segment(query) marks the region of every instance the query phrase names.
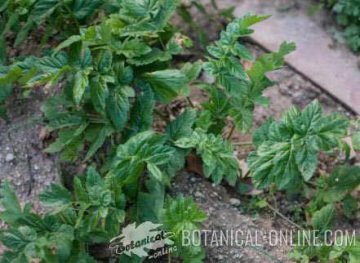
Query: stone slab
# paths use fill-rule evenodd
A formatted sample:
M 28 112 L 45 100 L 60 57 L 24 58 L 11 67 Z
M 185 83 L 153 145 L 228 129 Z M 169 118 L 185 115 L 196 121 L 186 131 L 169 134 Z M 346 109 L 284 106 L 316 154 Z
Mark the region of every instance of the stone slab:
M 268 20 L 253 26 L 255 32 L 252 36 L 253 40 L 259 43 L 268 50 L 276 51 L 283 41 L 291 41 L 295 42 L 297 46 L 297 50 L 287 57 L 286 62 L 296 70 L 308 78 L 357 113 L 360 114 L 360 70 L 357 65 L 358 59 L 351 51 L 344 47 L 332 48 L 333 40 L 330 34 L 320 25 L 313 20 L 304 11 L 294 10 L 279 12 L 276 7 L 276 0 L 248 0 L 244 1 L 238 0 L 220 0 L 222 6 L 236 6 L 235 12 L 235 16 L 241 16 L 249 12 L 259 14 L 267 14 L 272 15 Z

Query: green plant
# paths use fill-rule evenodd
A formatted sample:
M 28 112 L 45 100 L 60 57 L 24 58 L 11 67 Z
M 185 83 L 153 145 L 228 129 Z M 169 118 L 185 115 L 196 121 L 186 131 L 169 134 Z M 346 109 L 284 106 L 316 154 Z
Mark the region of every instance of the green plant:
M 57 37 L 66 38 L 79 32 L 80 26 L 88 24 L 91 19 L 94 19 L 94 15 L 102 11 L 113 12 L 118 10 L 118 4 L 116 1 L 104 0 L 69 0 L 65 1 L 49 0 L 6 0 L 0 7 L 0 28 L 1 32 L 0 43 L 2 54 L 0 62 L 5 62 L 6 56 L 6 34 L 13 31 L 16 35 L 13 44 L 16 48 L 27 38 L 28 34 L 43 25 L 46 25 L 46 29 L 43 35 L 42 43 L 45 43 L 50 36 L 57 34 Z
M 351 195 L 352 191 L 357 188 L 360 184 L 360 167 L 353 167 L 346 165 L 338 167 L 328 176 L 323 176 L 318 178 L 316 183 L 317 187 L 311 201 L 308 205 L 307 209 L 308 213 L 312 214 L 324 206 L 328 204 L 335 204 L 340 202 L 344 205 L 342 206 L 345 216 L 351 218 L 356 216 L 357 210 L 357 202 L 355 198 Z
M 244 45 L 240 43 L 239 38 L 249 35 L 254 31 L 248 27 L 264 20 L 269 16 L 257 16 L 247 15 L 236 19 L 226 26 L 226 30 L 221 32 L 219 40 L 213 45 L 206 47 L 210 55 L 204 65 L 204 69 L 210 74 L 215 77 L 215 83 L 210 85 L 206 85 L 205 89 L 209 91 L 209 101 L 203 104 L 204 108 L 201 114 L 199 123 L 202 128 L 216 134 L 220 134 L 225 126 L 224 119 L 229 116 L 238 130 L 243 131 L 248 131 L 252 126 L 253 112 L 256 105 L 268 105 L 269 101 L 263 95 L 263 91 L 274 83 L 266 77 L 266 73 L 281 68 L 284 62 L 284 57 L 295 49 L 294 43 L 283 43 L 277 53 L 266 54 L 255 60 L 251 53 Z M 253 61 L 252 67 L 247 70 L 239 63 L 239 60 Z
M 112 182 L 113 178 L 109 177 L 102 178 L 91 166 L 85 176 L 74 178 L 74 191 L 72 192 L 60 185 L 52 185 L 49 190 L 40 194 L 40 199 L 44 206 L 48 208 L 47 212 L 41 216 L 31 212 L 31 207 L 28 203 L 22 208 L 17 199 L 15 193 L 7 182 L 3 184 L 1 191 L 3 211 L 0 216 L 11 227 L 1 232 L 0 239 L 8 248 L 0 262 L 95 262 L 109 257 L 110 251 L 106 251 L 99 255 L 96 246 L 107 243 L 112 238 L 118 235 L 121 223 L 129 216 L 125 213 L 126 203 L 131 202 L 121 189 L 121 185 Z M 180 197 L 176 199 L 168 199 L 163 209 L 164 196 L 159 191 L 162 187 L 159 183 L 150 179 L 147 184 L 149 192 L 139 192 L 137 203 L 133 204 L 142 220 L 152 220 L 156 222 L 164 222 L 166 230 L 174 232 L 178 239 L 183 230 L 194 230 L 198 228 L 197 224 L 206 219 L 206 215 L 198 209 L 191 199 Z M 200 247 L 185 247 L 181 249 L 187 252 L 177 255 L 185 258 L 185 262 L 195 262 L 192 257 L 198 256 L 200 261 L 204 254 Z M 124 256 L 120 260 L 127 263 L 128 258 Z M 177 246 L 181 247 L 181 242 L 177 239 Z M 153 216 L 160 215 L 159 219 Z
M 360 120 L 357 120 L 355 123 L 355 127 L 352 137 L 352 142 L 354 150 L 359 151 L 360 149 Z
M 221 9 L 219 8 L 216 0 L 211 0 L 209 6 L 205 5 L 198 1 L 194 0 L 187 1 L 182 1 L 177 11 L 177 12 L 185 23 L 187 23 L 190 29 L 192 38 L 199 44 L 202 49 L 206 49 L 210 41 L 208 33 L 203 26 L 199 24 L 198 20 L 204 19 L 204 23 L 211 23 L 213 28 L 215 26 L 215 32 L 222 30 L 224 26 L 235 18 L 233 12 L 236 6 L 231 6 L 227 8 Z M 193 8 L 197 11 L 197 15 L 193 15 Z
M 5 211 L 0 217 L 11 226 L 0 236 L 9 250 L 3 260 L 19 257 L 18 262 L 26 262 L 34 259 L 46 262 L 76 262 L 107 259 L 112 256 L 96 254 L 96 248 L 103 247 L 112 238 L 118 235 L 124 225 L 129 222 L 141 223 L 149 221 L 163 225 L 163 229 L 174 233 L 173 239 L 179 250 L 174 256 L 182 258 L 186 262 L 201 262 L 205 251 L 199 246 L 181 246 L 180 241 L 182 230 L 197 230 L 206 217 L 190 198 L 166 198 L 166 191 L 177 171 L 183 169 L 188 154 L 197 154 L 202 160 L 204 174 L 217 184 L 225 181 L 232 185 L 237 183 L 241 172 L 230 141 L 234 129 L 244 132 L 251 130 L 253 114 L 256 105 L 268 105 L 269 101 L 262 93 L 274 83 L 265 74 L 283 67 L 285 56 L 295 49 L 294 43 L 283 43 L 277 52 L 255 58 L 240 40 L 253 32 L 251 25 L 265 20 L 267 16 L 246 15 L 231 22 L 220 34 L 220 39 L 206 48 L 209 54 L 203 62 L 179 62 L 178 57 L 192 42 L 169 22 L 180 1 L 136 0 L 119 1 L 119 11 L 103 18 L 92 25 L 83 27 L 62 42 L 45 57 L 29 57 L 1 69 L 0 84 L 8 87 L 15 83 L 28 90 L 43 86 L 48 89 L 55 85 L 61 88 L 59 93 L 49 98 L 42 108 L 48 128 L 58 138 L 44 150 L 49 153 L 59 153 L 63 161 L 81 161 L 87 165 L 95 165 L 88 169 L 86 176 L 75 176 L 72 191 L 56 184 L 40 195 L 42 202 L 49 210 L 42 216 L 31 213 L 27 205 L 24 209 L 19 206 L 14 193 L 6 183 L 3 187 L 3 204 Z M 348 120 L 337 115 L 323 116 L 320 105 L 315 100 L 301 112 L 292 107 L 279 122 L 269 121 L 256 131 L 253 138 L 256 149 L 249 157 L 250 172 L 256 184 L 264 189 L 274 183 L 278 188 L 298 188 L 314 176 L 320 151 L 331 151 L 345 145 L 341 140 L 347 133 Z M 189 106 L 162 130 L 153 131 L 154 116 L 158 106 L 170 103 L 178 97 L 187 97 L 191 86 L 197 86 L 206 91 L 209 99 L 196 108 L 188 97 Z M 314 205 L 313 224 L 317 229 L 321 220 L 334 212 L 334 203 L 340 201 L 327 202 L 323 197 Z M 215 79 L 214 83 L 195 82 L 203 69 Z M 142 262 L 140 258 L 121 255 L 120 262 Z M 336 187 L 329 178 L 319 190 L 324 192 Z M 223 134 L 228 119 L 232 126 L 225 140 Z M 351 189 L 347 188 L 342 200 L 347 203 Z M 267 206 L 267 200 L 261 199 L 255 206 Z M 252 62 L 247 70 L 242 66 L 243 61 Z M 64 240 L 60 245 L 55 239 Z M 354 206 L 348 201 L 348 208 Z
M 331 151 L 343 144 L 341 139 L 345 137 L 349 123 L 347 119 L 337 114 L 327 116 L 323 116 L 319 102 L 315 101 L 310 104 L 301 112 L 295 107 L 290 108 L 283 116 L 282 120 L 277 122 L 269 120 L 262 125 L 253 135 L 253 142 L 256 147 L 256 151 L 252 152 L 248 157 L 248 161 L 254 181 L 258 187 L 264 188 L 274 183 L 280 189 L 297 190 L 301 189 L 301 185 L 305 182 L 309 181 L 313 176 L 317 167 L 318 161 L 318 155 L 320 151 Z
M 357 0 L 338 0 L 334 6 L 333 9 L 336 15 L 336 19 L 339 25 L 344 26 L 344 36 L 348 45 L 353 51 L 358 52 L 360 49 L 360 2 Z
M 19 45 L 27 38 L 30 33 L 35 31 L 42 36 L 40 45 L 43 46 L 51 38 L 56 38 L 56 41 L 60 41 L 80 32 L 82 26 L 89 24 L 89 22 L 96 19 L 100 13 L 112 13 L 117 11 L 119 7 L 119 2 L 110 0 L 50 0 L 6 0 L 0 5 L 0 102 L 0 118 L 6 119 L 6 113 L 5 100 L 12 94 L 13 84 L 13 78 L 7 79 L 9 76 L 1 76 L 5 72 L 10 71 L 16 75 L 20 68 L 25 64 L 29 65 L 29 58 L 25 59 L 24 64 L 17 61 L 10 66 L 12 68 L 7 67 L 8 62 L 14 62 L 15 58 L 7 58 L 7 54 L 11 48 L 19 48 Z M 7 36 L 13 34 L 13 38 Z

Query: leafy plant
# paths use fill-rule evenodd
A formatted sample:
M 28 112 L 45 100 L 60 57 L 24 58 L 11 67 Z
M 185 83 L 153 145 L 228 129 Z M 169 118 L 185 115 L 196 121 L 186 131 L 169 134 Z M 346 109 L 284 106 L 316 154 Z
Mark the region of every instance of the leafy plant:
M 336 15 L 336 19 L 338 23 L 344 27 L 344 36 L 348 45 L 353 51 L 358 52 L 360 49 L 360 6 L 358 0 L 338 0 L 334 6 L 333 9 Z
M 195 43 L 199 43 L 201 48 L 204 49 L 208 46 L 210 41 L 208 33 L 203 26 L 199 24 L 198 20 L 204 19 L 207 23 L 211 23 L 214 28 L 216 32 L 222 30 L 225 25 L 234 19 L 233 12 L 236 6 L 231 6 L 220 10 L 216 0 L 212 0 L 207 6 L 198 1 L 194 0 L 189 1 L 182 1 L 177 11 L 177 12 L 184 22 L 188 24 L 192 38 L 195 40 Z M 194 16 L 193 8 L 198 12 Z
M 274 83 L 265 74 L 283 67 L 285 56 L 296 48 L 293 43 L 283 43 L 278 52 L 263 55 L 256 59 L 239 39 L 252 33 L 251 25 L 264 20 L 267 16 L 246 15 L 231 22 L 220 35 L 220 39 L 207 48 L 209 54 L 205 62 L 181 63 L 175 58 L 192 44 L 190 39 L 179 32 L 169 21 L 181 2 L 170 0 L 124 0 L 118 2 L 119 11 L 103 17 L 90 25 L 85 21 L 102 10 L 98 2 L 58 1 L 56 7 L 48 6 L 46 14 L 54 16 L 61 14 L 76 26 L 73 31 L 65 32 L 69 36 L 43 57 L 27 57 L 1 69 L 0 84 L 9 87 L 15 83 L 29 90 L 42 85 L 46 90 L 56 85 L 59 92 L 51 96 L 42 108 L 48 128 L 58 138 L 44 150 L 49 153 L 59 153 L 63 160 L 74 162 L 78 160 L 98 166 L 100 173 L 91 165 L 85 176 L 75 176 L 71 191 L 60 185 L 54 185 L 39 196 L 47 211 L 42 215 L 31 213 L 29 205 L 21 208 L 8 184 L 3 185 L 3 205 L 5 209 L 1 218 L 11 226 L 3 232 L 2 239 L 9 250 L 2 261 L 27 262 L 35 261 L 54 262 L 90 262 L 96 260 L 108 260 L 110 255 L 97 255 L 96 247 L 103 247 L 112 238 L 118 235 L 125 223 L 149 221 L 163 225 L 165 230 L 173 232 L 175 242 L 180 250 L 174 256 L 182 258 L 186 262 L 201 262 L 204 257 L 203 248 L 195 246 L 185 247 L 180 245 L 182 230 L 196 230 L 207 217 L 190 198 L 166 198 L 166 190 L 173 176 L 185 166 L 185 159 L 192 151 L 202 158 L 204 174 L 218 184 L 225 180 L 233 186 L 237 181 L 241 172 L 231 144 L 221 136 L 228 118 L 239 131 L 248 131 L 252 126 L 252 116 L 256 104 L 269 104 L 262 92 Z M 210 98 L 197 109 L 191 104 L 162 130 L 153 131 L 154 116 L 159 105 L 170 103 L 178 97 L 186 97 L 203 68 L 216 79 L 214 84 L 199 84 Z M 322 138 L 321 149 L 335 147 L 335 142 L 346 127 L 346 122 L 320 117 L 315 109 L 314 117 L 308 120 L 305 112 L 303 123 L 318 132 L 317 137 Z M 134 262 L 129 257 L 121 255 L 120 262 Z M 246 70 L 241 63 L 246 60 L 253 64 Z M 66 23 L 58 28 L 46 23 L 50 30 L 66 27 Z M 29 10 L 29 14 L 41 1 L 37 1 Z M 306 133 L 300 124 L 299 131 Z M 232 131 L 227 138 L 231 139 Z
M 68 1 L 46 0 L 6 0 L 0 7 L 0 32 L 1 30 L 0 46 L 3 47 L 3 53 L 0 61 L 4 63 L 6 56 L 6 42 L 5 38 L 7 33 L 11 32 L 15 32 L 16 36 L 13 44 L 15 48 L 24 41 L 30 32 L 40 28 L 40 26 L 46 24 L 46 29 L 43 35 L 42 43 L 46 42 L 48 38 L 56 33 L 60 37 L 65 38 L 78 33 L 81 25 L 87 24 L 93 19 L 95 14 L 103 11 L 114 12 L 118 10 L 118 5 L 115 1 L 101 0 L 72 0 Z
M 353 147 L 355 151 L 360 151 L 360 120 L 357 120 L 355 124 L 355 129 L 352 136 L 352 141 Z
M 248 161 L 252 176 L 258 187 L 265 188 L 274 182 L 279 189 L 287 188 L 291 185 L 293 189 L 299 189 L 299 185 L 310 180 L 313 176 L 317 167 L 318 161 L 318 155 L 320 151 L 329 151 L 334 149 L 342 144 L 341 139 L 347 134 L 348 120 L 337 114 L 327 116 L 323 116 L 319 102 L 315 101 L 309 104 L 301 113 L 297 108 L 293 107 L 288 110 L 280 121 L 276 122 L 269 120 L 254 133 L 253 142 L 256 147 L 256 151 L 252 152 L 248 157 Z
M 238 179 L 239 175 L 238 166 L 238 162 L 235 157 L 233 153 L 233 149 L 231 145 L 225 141 L 221 137 L 210 134 L 205 134 L 203 130 L 198 129 L 193 132 L 191 136 L 180 139 L 175 142 L 175 145 L 181 148 L 195 148 L 197 153 L 202 157 L 204 170 L 204 175 L 211 178 L 215 183 L 220 183 L 224 178 L 229 184 L 234 185 Z
M 244 45 L 239 42 L 239 38 L 249 35 L 254 31 L 249 26 L 262 21 L 269 17 L 267 16 L 248 15 L 236 19 L 227 25 L 226 30 L 221 32 L 220 38 L 214 45 L 210 45 L 207 49 L 210 55 L 204 65 L 204 69 L 210 74 L 215 77 L 215 83 L 205 87 L 209 92 L 210 97 L 209 101 L 204 104 L 205 109 L 200 118 L 205 120 L 204 129 L 219 135 L 224 127 L 224 117 L 229 116 L 238 130 L 243 131 L 247 131 L 251 128 L 254 108 L 256 104 L 266 105 L 270 102 L 262 94 L 265 89 L 274 83 L 266 77 L 266 73 L 281 68 L 284 62 L 284 56 L 288 54 L 295 49 L 294 43 L 283 43 L 277 53 L 266 54 L 255 60 L 251 53 Z M 240 60 L 253 61 L 252 67 L 247 70 L 238 62 Z
M 164 219 L 164 225 L 166 229 L 174 234 L 175 245 L 179 248 L 177 252 L 177 256 L 183 258 L 184 262 L 202 262 L 205 256 L 205 252 L 203 248 L 199 246 L 191 245 L 193 246 L 183 246 L 182 238 L 184 231 L 189 231 L 191 234 L 191 231 L 199 230 L 199 224 L 206 220 L 207 216 L 204 212 L 201 211 L 191 198 L 185 198 L 181 196 L 176 199 L 168 199 L 168 200 L 165 206 Z M 198 244 L 200 240 L 192 240 L 193 244 Z
M 343 211 L 346 216 L 351 218 L 355 216 L 357 211 L 357 202 L 355 198 L 351 195 L 352 191 L 357 188 L 360 184 L 360 167 L 353 167 L 346 165 L 337 167 L 329 176 L 323 176 L 318 178 L 317 183 L 317 187 L 311 201 L 308 205 L 307 212 L 312 214 L 324 206 L 328 204 L 334 204 L 342 202 L 343 206 Z

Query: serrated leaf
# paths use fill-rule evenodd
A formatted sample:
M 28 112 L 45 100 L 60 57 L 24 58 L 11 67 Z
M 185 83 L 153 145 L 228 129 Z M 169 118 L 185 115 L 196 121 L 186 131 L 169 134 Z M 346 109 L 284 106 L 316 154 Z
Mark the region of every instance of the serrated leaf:
M 341 201 L 345 196 L 357 187 L 360 183 L 360 167 L 344 165 L 342 166 L 336 167 L 330 175 L 325 181 L 326 185 L 323 198 L 325 202 L 329 202 L 328 203 Z
M 188 82 L 189 82 L 193 81 L 197 79 L 202 69 L 202 63 L 203 62 L 199 61 L 194 63 L 188 63 L 190 62 L 185 63 L 181 70 L 185 75 L 187 78 Z
M 171 140 L 175 141 L 183 137 L 187 137 L 191 135 L 192 131 L 192 127 L 195 121 L 196 115 L 196 111 L 192 109 L 186 109 L 183 113 L 179 115 L 176 119 L 168 124 L 166 128 L 166 133 L 169 137 Z
M 109 91 L 107 85 L 99 79 L 98 78 L 90 81 L 90 89 L 91 99 L 95 108 L 96 108 L 98 112 L 104 112 L 106 107 L 106 101 L 109 95 Z
M 134 135 L 140 132 L 148 130 L 151 126 L 153 122 L 153 113 L 155 105 L 154 96 L 151 90 L 147 88 L 141 94 L 137 95 L 136 100 L 132 108 L 130 116 L 129 124 L 129 128 L 128 136 Z
M 322 233 L 327 230 L 330 230 L 332 226 L 334 218 L 335 218 L 336 212 L 334 205 L 330 204 L 329 204 L 318 211 L 314 213 L 314 215 L 312 219 L 312 225 L 315 230 L 319 230 L 321 234 Z
M 69 145 L 71 142 L 77 139 L 77 137 L 81 135 L 87 127 L 88 123 L 85 123 L 76 128 L 66 129 L 67 130 L 62 130 L 59 132 L 57 140 L 44 150 L 45 152 L 50 153 L 55 153 L 63 150 L 65 146 Z
M 121 130 L 125 127 L 126 123 L 128 120 L 128 114 L 130 107 L 129 101 L 129 97 L 133 97 L 132 89 L 128 87 L 121 87 L 114 89 L 111 91 L 107 101 L 107 113 L 112 123 L 116 129 L 117 130 Z
M 105 126 L 103 127 L 102 127 L 97 135 L 96 139 L 92 142 L 86 155 L 84 159 L 85 161 L 90 159 L 102 146 L 109 135 L 110 136 L 114 131 L 113 127 Z
M 104 2 L 103 0 L 76 0 L 78 1 L 74 1 L 74 2 L 71 9 L 76 19 L 80 20 L 80 21 L 91 17 L 99 8 Z
M 3 207 L 5 210 L 0 213 L 0 217 L 1 219 L 9 224 L 15 224 L 19 217 L 21 217 L 22 211 L 21 207 L 15 192 L 14 190 L 8 181 L 6 181 L 2 183 L 1 188 L 1 197 L 2 195 L 1 203 Z
M 310 180 L 314 173 L 317 166 L 317 156 L 321 150 L 328 150 L 337 147 L 341 138 L 345 136 L 348 124 L 346 119 L 337 115 L 323 116 L 318 102 L 314 101 L 306 107 L 302 113 L 295 108 L 290 108 L 284 115 L 283 119 L 278 122 L 266 123 L 264 128 L 254 134 L 259 138 L 259 134 L 267 133 L 266 137 L 262 134 L 260 139 L 255 139 L 257 150 L 249 155 L 248 161 L 250 169 L 255 181 L 259 187 L 266 187 L 271 183 L 275 183 L 282 189 L 288 186 L 291 182 L 294 183 L 301 178 L 306 181 Z M 333 125 L 328 124 L 333 122 Z
M 164 225 L 167 231 L 174 233 L 172 239 L 179 250 L 174 254 L 179 256 L 186 262 L 201 262 L 205 256 L 204 249 L 200 246 L 193 245 L 191 246 L 183 246 L 182 241 L 182 233 L 185 231 L 192 231 L 199 230 L 200 227 L 199 224 L 207 219 L 207 215 L 202 211 L 199 208 L 195 202 L 190 198 L 185 198 L 180 196 L 175 199 L 168 199 L 165 206 L 164 215 Z M 201 241 L 195 239 L 193 244 L 197 244 L 197 241 Z
M 214 183 L 219 184 L 224 178 L 230 185 L 234 185 L 238 179 L 240 171 L 237 159 L 234 156 L 232 147 L 227 141 L 223 140 L 220 136 L 216 136 L 212 134 L 207 134 L 198 129 L 193 132 L 191 136 L 181 138 L 175 142 L 175 145 L 181 148 L 195 148 L 198 155 L 200 155 L 203 161 L 203 165 L 204 175 L 207 177 L 211 177 Z
M 73 92 L 74 102 L 77 104 L 79 104 L 82 98 L 89 83 L 88 76 L 85 72 L 80 71 L 76 73 L 74 77 L 74 83 Z
M 49 190 L 47 191 L 42 192 L 39 197 L 43 205 L 49 207 L 56 208 L 56 209 L 60 208 L 60 209 L 64 206 L 71 204 L 72 200 L 71 194 L 67 189 L 62 186 L 57 184 L 53 184 Z
M 111 167 L 110 174 L 117 176 L 126 182 L 137 177 L 144 169 L 147 164 L 158 165 L 163 165 L 169 161 L 174 150 L 171 146 L 164 145 L 165 137 L 162 136 L 151 131 L 145 131 L 132 136 L 128 141 L 117 148 L 116 156 L 113 160 Z M 154 175 L 158 175 L 156 171 Z
M 151 52 L 151 47 L 146 44 L 139 39 L 133 39 L 124 42 L 122 43 L 116 44 L 115 43 L 113 48 L 116 53 L 120 55 L 121 54 L 128 58 L 141 57 L 139 56 L 145 55 Z
M 150 84 L 153 91 L 155 95 L 159 100 L 164 102 L 168 102 L 175 98 L 180 92 L 181 88 L 185 86 L 188 80 L 185 74 L 178 70 L 173 70 L 167 69 L 169 70 L 162 70 L 144 74 L 144 79 Z

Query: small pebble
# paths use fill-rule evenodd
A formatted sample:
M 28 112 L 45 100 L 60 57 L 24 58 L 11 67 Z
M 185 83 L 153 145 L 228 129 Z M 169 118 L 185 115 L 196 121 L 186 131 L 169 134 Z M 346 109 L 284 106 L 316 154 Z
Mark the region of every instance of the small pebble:
M 12 153 L 8 153 L 5 158 L 6 163 L 7 162 L 10 162 L 14 160 L 15 158 L 15 157 Z
M 197 180 L 195 177 L 191 177 L 190 180 L 192 182 L 196 182 Z
M 39 166 L 35 164 L 34 166 L 34 170 L 39 170 Z
M 203 194 L 197 191 L 198 192 L 195 192 L 194 196 L 198 198 L 202 198 L 205 196 Z
M 239 206 L 241 203 L 239 199 L 234 198 L 230 198 L 230 200 L 229 201 L 232 206 Z

